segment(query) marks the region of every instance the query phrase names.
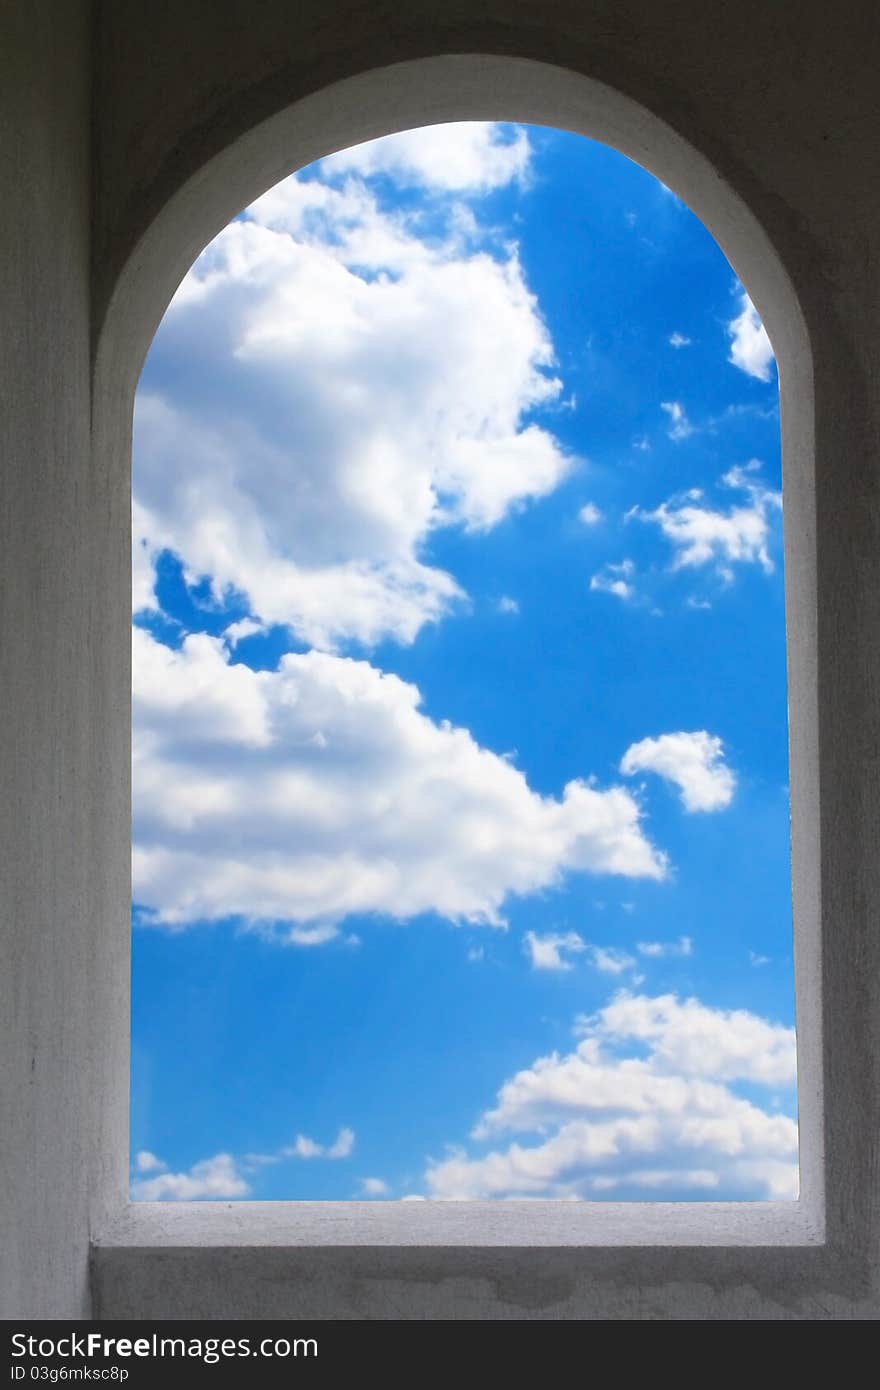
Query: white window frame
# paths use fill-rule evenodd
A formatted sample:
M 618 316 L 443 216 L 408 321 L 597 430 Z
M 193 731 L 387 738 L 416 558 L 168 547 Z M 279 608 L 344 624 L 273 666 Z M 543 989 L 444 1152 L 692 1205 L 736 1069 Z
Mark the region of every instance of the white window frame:
M 94 457 L 117 520 L 113 561 L 120 583 L 103 666 L 116 743 L 129 736 L 130 688 L 127 589 L 121 577 L 130 575 L 130 446 L 133 397 L 144 356 L 175 287 L 206 243 L 246 204 L 289 173 L 330 152 L 396 130 L 450 120 L 503 119 L 567 129 L 607 143 L 648 168 L 684 200 L 714 235 L 751 295 L 770 334 L 779 365 L 782 431 L 801 1192 L 797 1202 L 735 1203 L 385 1203 L 351 1202 L 130 1203 L 128 1197 L 129 1009 L 128 780 L 114 767 L 110 791 L 122 819 L 113 846 L 113 909 L 99 926 L 94 965 L 105 1046 L 93 1049 L 91 1085 L 98 1102 L 93 1147 L 93 1287 L 98 1317 L 386 1317 L 388 1287 L 397 1289 L 394 1316 L 434 1317 L 559 1316 L 592 1318 L 802 1316 L 811 1299 L 824 1308 L 834 1288 L 851 1298 L 865 1276 L 851 1183 L 867 1151 L 863 1136 L 852 1129 L 849 1095 L 822 1086 L 833 1057 L 825 1043 L 830 987 L 844 999 L 855 969 L 829 931 L 828 883 L 839 883 L 848 861 L 832 834 L 822 837 L 824 783 L 819 777 L 833 751 L 832 734 L 819 720 L 819 692 L 835 659 L 832 632 L 818 621 L 829 595 L 818 591 L 813 344 L 787 269 L 754 214 L 698 151 L 638 103 L 580 74 L 527 59 L 454 55 L 402 63 L 329 86 L 255 127 L 204 166 L 159 212 L 117 277 L 97 339 L 93 405 Z

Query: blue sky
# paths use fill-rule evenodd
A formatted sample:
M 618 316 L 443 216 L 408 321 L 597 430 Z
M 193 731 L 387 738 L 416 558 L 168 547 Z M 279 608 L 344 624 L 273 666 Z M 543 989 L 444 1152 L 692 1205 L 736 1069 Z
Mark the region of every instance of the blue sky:
M 207 247 L 173 299 L 144 367 L 134 418 L 134 677 L 132 1194 L 137 1198 L 411 1198 L 758 1199 L 796 1196 L 796 1133 L 778 396 L 773 352 L 751 302 L 710 234 L 660 182 L 615 152 L 579 137 L 539 128 L 464 124 L 393 136 L 321 161 L 267 192 Z

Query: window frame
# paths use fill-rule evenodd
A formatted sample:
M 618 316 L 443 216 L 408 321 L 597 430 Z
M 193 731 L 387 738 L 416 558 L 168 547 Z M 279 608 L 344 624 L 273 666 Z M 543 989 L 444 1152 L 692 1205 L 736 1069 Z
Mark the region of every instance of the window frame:
M 845 1250 L 858 1251 L 852 1204 L 846 1202 L 846 1163 L 864 1163 L 841 1109 L 847 1099 L 825 1091 L 827 994 L 822 998 L 829 908 L 822 887 L 836 871 L 834 837 L 822 838 L 821 774 L 829 730 L 819 720 L 819 691 L 835 649 L 820 621 L 816 467 L 813 344 L 792 280 L 759 220 L 702 154 L 645 107 L 584 75 L 528 59 L 459 54 L 400 63 L 328 86 L 250 129 L 211 160 L 160 208 L 117 276 L 96 339 L 93 404 L 94 463 L 113 500 L 115 572 L 120 582 L 103 663 L 116 739 L 130 739 L 129 581 L 130 573 L 130 453 L 133 398 L 142 362 L 171 295 L 201 249 L 241 208 L 282 178 L 325 154 L 380 135 L 447 120 L 504 119 L 568 129 L 608 144 L 649 169 L 684 200 L 715 237 L 755 302 L 774 344 L 780 375 L 791 772 L 792 854 L 801 1194 L 795 1203 L 390 1203 L 344 1202 L 132 1203 L 128 1202 L 129 904 L 127 817 L 113 845 L 113 902 L 96 932 L 95 964 L 106 1044 L 90 1059 L 97 1106 L 93 1152 L 93 1280 L 98 1316 L 222 1316 L 287 1316 L 309 1306 L 303 1286 L 319 1267 L 337 1280 L 326 1317 L 352 1316 L 352 1281 L 369 1284 L 376 1299 L 383 1279 L 406 1280 L 411 1307 L 440 1309 L 444 1299 L 412 1285 L 413 1271 L 471 1288 L 474 1309 L 527 1301 L 523 1251 L 535 1251 L 534 1277 L 574 1307 L 605 1307 L 606 1312 L 561 1312 L 553 1316 L 683 1316 L 680 1289 L 713 1288 L 717 1317 L 761 1314 L 784 1298 L 820 1296 Z M 130 807 L 130 784 L 117 768 L 108 771 L 117 808 Z M 839 952 L 835 960 L 837 998 L 854 977 Z M 650 1291 L 663 1312 L 632 1314 Z M 248 1287 L 265 1292 L 258 1312 Z M 846 1268 L 860 1279 L 859 1260 Z M 490 1281 L 481 1294 L 472 1281 Z

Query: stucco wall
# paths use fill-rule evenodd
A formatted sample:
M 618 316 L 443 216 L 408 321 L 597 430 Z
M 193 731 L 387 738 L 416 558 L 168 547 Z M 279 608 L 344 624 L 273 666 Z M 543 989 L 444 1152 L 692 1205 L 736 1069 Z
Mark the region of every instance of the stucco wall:
M 3 930 L 0 993 L 0 1316 L 82 1316 L 87 1310 L 89 1089 L 89 953 L 101 886 L 94 878 L 94 837 L 100 834 L 100 809 L 90 802 L 95 786 L 91 629 L 96 616 L 81 603 L 90 565 L 89 398 L 89 111 L 87 6 L 29 0 L 3 6 L 0 56 L 0 468 L 0 921 Z

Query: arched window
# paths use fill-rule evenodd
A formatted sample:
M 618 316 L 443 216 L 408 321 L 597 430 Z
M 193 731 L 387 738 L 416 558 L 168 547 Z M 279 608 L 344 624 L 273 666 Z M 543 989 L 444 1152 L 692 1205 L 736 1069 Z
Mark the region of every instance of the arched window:
M 454 123 L 390 136 L 328 157 L 268 190 L 211 242 L 176 291 L 142 375 L 134 426 L 134 988 L 133 1193 L 139 1200 L 248 1198 L 519 1198 L 790 1201 L 798 1196 L 779 418 L 773 352 L 753 302 L 709 233 L 666 186 L 614 150 L 561 130 L 500 123 Z
M 120 579 L 128 530 L 127 461 L 134 393 L 145 352 L 177 285 L 200 252 L 234 215 L 288 173 L 332 152 L 414 124 L 469 119 L 519 121 L 578 132 L 609 144 L 652 170 L 692 208 L 715 237 L 748 290 L 774 344 L 780 376 L 791 757 L 793 900 L 798 1038 L 799 1198 L 794 1202 L 232 1203 L 128 1203 L 128 1125 L 128 891 L 122 867 L 129 851 L 122 767 L 129 685 L 125 660 L 130 620 L 113 588 L 102 608 L 102 674 L 108 775 L 101 827 L 107 841 L 106 909 L 97 920 L 92 990 L 102 1041 L 89 1052 L 90 1093 L 94 1095 L 92 1236 L 95 1307 L 105 1316 L 249 1315 L 259 1287 L 259 1315 L 287 1317 L 317 1306 L 324 1317 L 387 1316 L 388 1279 L 400 1293 L 407 1316 L 461 1316 L 507 1316 L 513 1307 L 535 1316 L 706 1316 L 807 1316 L 831 1290 L 853 1309 L 864 1285 L 862 1186 L 869 1181 L 870 1111 L 853 1099 L 868 1094 L 869 1060 L 837 1031 L 830 1003 L 843 1000 L 860 1039 L 867 1036 L 868 994 L 859 990 L 861 912 L 846 894 L 866 881 L 844 767 L 862 775 L 842 754 L 832 724 L 819 725 L 819 698 L 839 697 L 861 727 L 867 706 L 837 658 L 862 647 L 858 620 L 833 608 L 835 575 L 860 594 L 846 532 L 815 523 L 828 515 L 841 418 L 814 390 L 814 350 L 824 350 L 816 381 L 827 384 L 843 336 L 825 314 L 807 327 L 799 236 L 775 223 L 777 204 L 760 189 L 751 158 L 718 153 L 714 164 L 697 149 L 710 148 L 712 121 L 699 100 L 676 132 L 655 113 L 680 111 L 671 97 L 639 103 L 583 74 L 538 62 L 482 56 L 446 56 L 398 63 L 307 93 L 294 80 L 268 120 L 262 87 L 204 142 L 202 135 L 134 202 L 109 243 L 113 259 L 98 262 L 93 327 L 95 342 L 93 442 L 96 471 L 108 494 L 95 534 L 113 533 L 105 570 Z M 831 831 L 820 839 L 820 820 L 827 812 Z M 823 929 L 833 909 L 837 931 Z

